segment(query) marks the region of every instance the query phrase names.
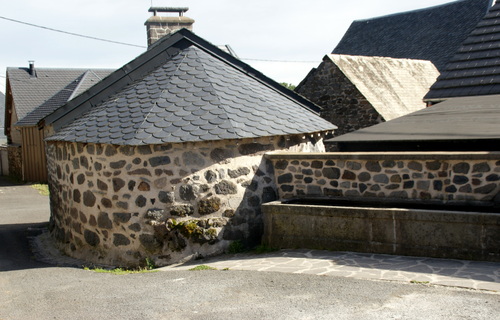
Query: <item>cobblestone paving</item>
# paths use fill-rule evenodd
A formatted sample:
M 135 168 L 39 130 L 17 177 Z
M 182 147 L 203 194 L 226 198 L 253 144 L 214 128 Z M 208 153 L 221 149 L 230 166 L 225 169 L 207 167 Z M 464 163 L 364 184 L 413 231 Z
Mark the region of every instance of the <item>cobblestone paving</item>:
M 444 259 L 347 252 L 337 252 L 314 250 L 299 249 L 295 250 L 283 250 L 262 254 L 253 254 L 249 253 L 230 255 L 225 255 L 159 268 L 160 271 L 188 270 L 199 265 L 206 265 L 219 269 L 277 272 L 284 272 L 302 274 L 313 274 L 325 276 L 352 277 L 350 278 L 407 282 L 424 284 L 448 286 L 500 292 L 500 263 L 476 261 Z M 38 260 L 60 266 L 83 267 L 85 262 L 62 255 L 54 246 L 52 238 L 45 232 L 31 240 L 35 255 Z
M 164 271 L 189 269 L 202 264 L 220 269 L 266 271 L 297 273 L 347 277 L 362 279 L 387 280 L 460 287 L 500 292 L 500 263 L 459 260 L 436 259 L 432 258 L 398 256 L 378 254 L 370 254 L 347 252 L 337 252 L 310 250 L 283 250 L 265 254 L 249 254 L 229 255 L 161 268 Z

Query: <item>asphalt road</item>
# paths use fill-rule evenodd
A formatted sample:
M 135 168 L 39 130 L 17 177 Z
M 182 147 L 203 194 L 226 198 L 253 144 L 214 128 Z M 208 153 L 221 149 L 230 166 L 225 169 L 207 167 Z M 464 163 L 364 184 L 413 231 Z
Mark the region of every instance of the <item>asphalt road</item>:
M 500 319 L 500 294 L 455 288 L 396 282 L 363 280 L 330 276 L 227 270 L 185 271 L 163 271 L 151 273 L 120 275 L 96 273 L 78 268 L 64 268 L 36 261 L 30 251 L 26 237 L 36 235 L 48 217 L 48 198 L 41 196 L 29 186 L 2 186 L 0 181 L 0 319 L 246 319 Z

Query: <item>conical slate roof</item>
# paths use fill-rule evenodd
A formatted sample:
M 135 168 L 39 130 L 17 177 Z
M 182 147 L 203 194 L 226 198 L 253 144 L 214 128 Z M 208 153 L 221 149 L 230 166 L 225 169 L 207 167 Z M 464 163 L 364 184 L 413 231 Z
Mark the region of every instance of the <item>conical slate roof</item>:
M 228 55 L 186 30 L 181 30 L 169 38 L 161 40 L 146 53 L 102 81 L 102 92 L 82 94 L 91 97 L 86 101 L 79 101 L 76 105 L 64 106 L 61 111 L 46 118 L 46 124 L 55 123 L 56 133 L 47 140 L 126 145 L 139 145 L 250 138 L 329 131 L 337 128 L 317 115 L 318 107 L 262 75 L 237 59 Z M 124 79 L 118 79 L 118 74 L 136 64 L 137 68 L 126 76 L 134 80 L 123 86 Z M 168 56 L 159 63 L 158 55 L 167 52 Z M 89 100 L 102 101 L 88 104 Z M 63 121 L 70 115 L 70 120 Z

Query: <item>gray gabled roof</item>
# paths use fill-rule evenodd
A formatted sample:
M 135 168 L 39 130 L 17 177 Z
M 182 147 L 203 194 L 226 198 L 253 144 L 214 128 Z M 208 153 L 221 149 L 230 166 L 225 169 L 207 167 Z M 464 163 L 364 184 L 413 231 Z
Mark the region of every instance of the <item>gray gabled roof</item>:
M 498 143 L 500 139 L 500 95 L 451 98 L 438 104 L 396 119 L 334 138 L 328 141 L 349 143 L 354 142 L 366 142 L 382 144 L 397 141 L 405 142 L 418 141 L 447 141 L 451 142 L 467 140 L 497 140 L 496 144 L 500 147 Z
M 385 122 L 427 107 L 423 101 L 423 97 L 428 91 L 439 75 L 439 72 L 430 61 L 407 59 L 399 59 L 384 57 L 373 57 L 330 54 L 325 57 L 331 60 L 360 92 L 383 118 Z
M 160 40 L 145 53 L 121 68 L 97 85 L 44 119 L 46 125 L 51 124 L 57 132 L 47 140 L 124 145 L 156 144 L 248 138 L 329 131 L 337 127 L 318 116 L 319 107 L 273 81 L 247 65 L 198 37 L 185 28 L 165 38 Z
M 27 115 L 55 95 L 61 93 L 67 86 L 72 84 L 90 69 L 56 68 L 35 68 L 36 76 L 30 75 L 28 68 L 17 68 L 9 67 L 7 70 L 7 77 L 12 94 L 18 120 L 22 120 Z M 87 88 L 96 83 L 109 74 L 113 70 L 96 69 L 91 70 L 97 76 L 93 81 L 89 80 L 85 85 Z
M 486 13 L 491 6 L 493 0 L 461 0 L 433 7 L 364 20 L 358 20 L 353 22 L 346 33 L 332 53 L 339 54 L 370 56 L 383 56 L 387 57 L 429 60 L 436 66 L 438 70 L 442 71 L 462 42 Z
M 425 99 L 429 101 L 437 101 L 452 97 L 500 94 L 500 2 L 492 7 L 488 13 L 472 32 L 459 49 L 437 81 L 431 88 Z
M 82 73 L 65 87 L 47 100 L 20 120 L 15 125 L 16 127 L 29 126 L 36 126 L 39 121 L 67 102 L 80 94 L 102 80 L 106 76 L 115 70 L 107 69 L 102 69 L 100 70 L 87 70 Z

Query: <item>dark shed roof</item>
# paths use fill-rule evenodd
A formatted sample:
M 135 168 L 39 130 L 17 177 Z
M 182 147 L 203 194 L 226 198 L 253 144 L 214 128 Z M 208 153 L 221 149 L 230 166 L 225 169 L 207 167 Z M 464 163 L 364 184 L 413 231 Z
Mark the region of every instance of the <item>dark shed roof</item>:
M 334 138 L 328 141 L 340 143 L 342 151 L 373 151 L 378 150 L 391 151 L 414 150 L 425 150 L 429 151 L 438 150 L 444 151 L 449 150 L 500 150 L 500 95 L 452 98 L 435 105 L 396 119 Z
M 496 3 L 489 12 L 471 33 L 458 50 L 455 55 L 425 97 L 425 100 L 430 101 L 442 100 L 450 97 L 469 96 L 500 94 L 500 3 Z
M 463 41 L 483 17 L 491 6 L 493 0 L 461 0 L 433 7 L 364 20 L 355 20 L 332 53 L 337 54 L 357 55 L 430 60 L 440 71 L 444 70 L 446 64 L 451 58 Z
M 45 118 L 45 124 L 52 124 L 56 133 L 47 140 L 124 145 L 137 145 L 248 138 L 279 135 L 308 133 L 332 130 L 336 127 L 318 116 L 319 107 L 280 85 L 242 62 L 205 41 L 186 29 L 181 30 L 160 40 L 145 53 L 112 74 L 97 85 Z

